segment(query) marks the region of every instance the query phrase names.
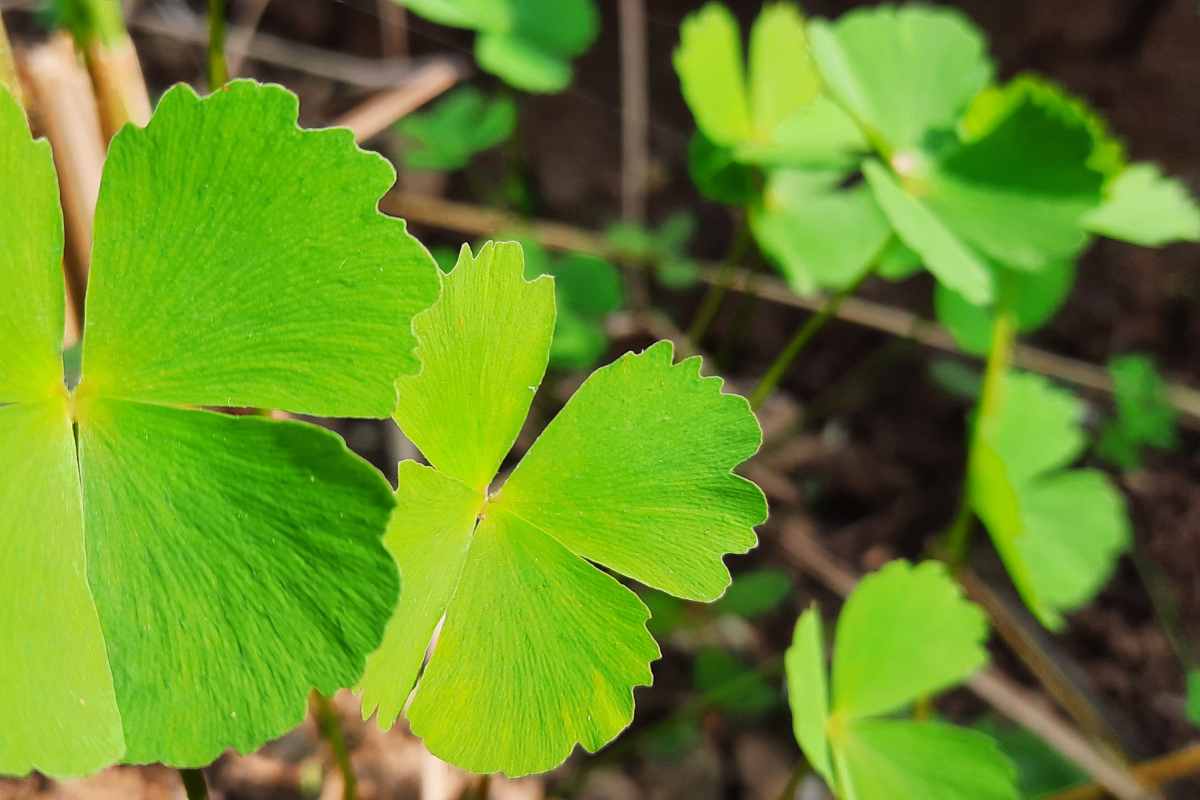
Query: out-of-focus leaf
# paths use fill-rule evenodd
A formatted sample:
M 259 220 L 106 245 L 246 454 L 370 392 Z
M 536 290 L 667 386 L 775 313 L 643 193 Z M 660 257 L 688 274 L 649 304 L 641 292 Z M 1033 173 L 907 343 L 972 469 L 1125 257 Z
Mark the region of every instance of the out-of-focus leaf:
M 710 140 L 699 129 L 691 138 L 688 149 L 688 165 L 689 175 L 700 193 L 706 198 L 715 202 L 736 206 L 746 205 L 757 196 L 761 180 L 752 168 L 736 161 L 732 150 L 721 147 Z
M 684 20 L 680 30 L 680 44 L 674 55 L 674 62 L 684 96 L 696 120 L 698 129 L 715 146 L 728 148 L 753 137 L 753 127 L 747 90 L 740 29 L 732 13 L 722 3 L 710 2 Z
M 848 12 L 835 22 L 812 20 L 808 30 L 812 51 L 829 92 L 891 153 L 920 146 L 930 130 L 952 129 L 971 98 L 990 81 L 992 70 L 982 33 L 960 13 L 948 8 L 915 5 L 902 7 L 882 6 Z
M 951 394 L 969 400 L 974 400 L 979 397 L 982 385 L 982 375 L 979 369 L 952 358 L 937 358 L 930 363 L 929 374 L 933 382 Z
M 1084 223 L 1091 232 L 1145 246 L 1159 246 L 1176 241 L 1200 242 L 1200 208 L 1186 186 L 1178 180 L 1164 176 L 1155 164 L 1137 163 L 1127 167 L 1107 186 L 1105 202 L 1085 216 Z
M 1007 757 L 1011 760 L 1016 768 L 1021 796 L 1032 800 L 1063 791 L 1073 786 L 1087 782 L 1088 776 L 1034 734 L 1023 727 L 1003 722 L 993 717 L 987 717 L 972 726 L 977 730 L 993 738 Z
M 473 87 L 464 86 L 443 98 L 429 110 L 408 115 L 395 126 L 397 131 L 415 146 L 405 151 L 404 158 L 408 168 L 443 171 L 457 170 L 465 167 L 474 155 L 502 143 L 510 137 L 516 125 L 516 108 L 512 100 L 504 97 L 489 99 Z
M 859 128 L 838 105 L 820 94 L 821 81 L 810 55 L 804 19 L 795 6 L 781 2 L 764 5 L 750 33 L 749 67 L 743 61 L 740 30 L 734 16 L 725 6 L 711 2 L 687 18 L 681 29 L 681 42 L 675 53 L 675 64 L 685 98 L 694 115 L 699 131 L 717 146 L 729 151 L 731 160 L 761 166 L 850 166 L 854 155 L 867 147 Z
M 821 289 L 838 290 L 853 285 L 874 262 L 892 233 L 887 219 L 867 186 L 862 184 L 846 190 L 837 187 L 843 175 L 839 171 L 781 170 L 771 172 L 760 206 L 751 209 L 750 223 L 757 242 L 783 272 L 794 291 L 805 296 Z
M 1102 121 L 1084 103 L 1048 81 L 1026 76 L 979 94 L 962 125 L 963 143 L 940 156 L 927 179 L 926 202 L 956 235 L 994 260 L 1018 269 L 1038 270 L 1053 262 L 1074 258 L 1089 239 L 1082 218 L 1099 204 L 1105 179 L 1122 164 L 1121 146 L 1109 135 Z
M 1003 296 L 1005 305 L 1012 310 L 1018 329 L 1023 332 L 1034 331 L 1049 321 L 1062 305 L 1073 286 L 1076 272 L 1074 260 L 1056 261 L 1035 272 L 1011 269 L 995 264 L 989 265 L 998 293 Z M 961 349 L 969 353 L 980 355 L 986 353 L 990 345 L 992 328 L 995 315 L 993 306 L 972 304 L 960 294 L 940 284 L 935 288 L 935 310 L 939 322 L 948 329 Z
M 900 281 L 908 278 L 920 272 L 923 266 L 920 256 L 910 248 L 897 236 L 891 236 L 885 246 L 879 257 L 876 273 L 887 280 Z
M 695 689 L 705 695 L 709 703 L 727 713 L 745 717 L 756 717 L 774 708 L 780 701 L 779 691 L 754 668 L 722 649 L 709 647 L 699 651 L 695 657 L 693 679 Z
M 972 301 L 980 304 L 990 302 L 993 296 L 992 280 L 985 263 L 952 232 L 937 215 L 920 200 L 904 190 L 891 172 L 878 161 L 870 160 L 863 164 L 863 172 L 880 207 L 902 241 L 921 257 L 925 265 L 941 283 L 959 292 Z
M 1044 625 L 1054 630 L 1063 626 L 1062 614 L 1088 601 L 1105 582 L 1129 541 L 1129 524 L 1122 495 L 1103 473 L 1088 469 L 1066 469 L 1084 448 L 1085 439 L 1080 422 L 1083 408 L 1075 397 L 1039 376 L 1015 373 L 1004 376 L 993 411 L 977 420 L 969 472 L 969 492 L 973 508 L 985 524 L 1023 600 Z
M 1177 445 L 1176 413 L 1168 397 L 1166 384 L 1148 356 L 1134 354 L 1117 357 L 1109 361 L 1108 370 L 1113 382 L 1117 415 L 1104 426 L 1097 444 L 1097 451 L 1100 456 L 1123 469 L 1135 469 L 1140 465 L 1142 448 L 1151 447 L 1168 450 Z
M 735 577 L 731 585 L 722 598 L 713 604 L 713 610 L 719 613 L 731 614 L 748 618 L 759 616 L 775 610 L 783 602 L 793 589 L 793 581 L 788 573 L 777 569 L 765 568 L 744 573 Z
M 593 0 L 395 0 L 417 14 L 440 24 L 477 31 L 475 53 L 480 66 L 517 88 L 533 92 L 557 92 L 569 85 L 573 75 L 571 60 L 584 52 L 594 41 L 599 29 L 599 18 Z

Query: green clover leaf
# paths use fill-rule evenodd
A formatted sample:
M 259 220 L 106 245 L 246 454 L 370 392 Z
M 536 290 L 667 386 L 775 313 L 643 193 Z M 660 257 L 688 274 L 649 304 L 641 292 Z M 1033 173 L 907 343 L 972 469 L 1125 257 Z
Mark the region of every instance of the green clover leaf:
M 736 19 L 726 7 L 714 1 L 685 19 L 674 60 L 684 96 L 703 136 L 714 146 L 730 151 L 730 159 L 744 164 L 773 165 L 848 166 L 866 145 L 856 124 L 833 102 L 821 93 L 821 81 L 810 54 L 804 18 L 794 6 L 780 2 L 765 5 L 750 31 L 749 66 L 743 62 L 741 35 Z
M 413 144 L 413 148 L 405 151 L 404 158 L 407 167 L 419 170 L 452 171 L 466 167 L 473 156 L 502 143 L 511 136 L 516 124 L 516 107 L 512 100 L 504 97 L 489 99 L 474 87 L 464 86 L 444 97 L 429 110 L 404 117 L 395 127 L 396 131 Z
M 1068 259 L 1052 263 L 1037 272 L 1012 269 L 994 263 L 988 265 L 994 282 L 1006 308 L 1012 312 L 1018 330 L 1023 333 L 1037 330 L 1051 319 L 1065 301 L 1074 284 L 1076 274 L 1075 261 Z M 948 329 L 958 345 L 966 352 L 978 355 L 986 354 L 990 346 L 995 315 L 995 306 L 973 304 L 960 294 L 938 283 L 934 294 L 935 309 L 939 322 Z
M 1055 630 L 1063 625 L 1062 613 L 1089 601 L 1114 569 L 1116 560 L 1129 544 L 1129 523 L 1121 494 L 1101 471 L 1086 469 L 1065 469 L 1085 448 L 1081 405 L 1074 396 L 1036 375 L 1009 373 L 1000 385 L 996 413 L 980 419 L 976 426 L 972 460 L 969 466 L 969 493 L 973 509 L 983 521 L 1022 599 L 1044 625 Z
M 1015 770 L 989 737 L 971 730 L 939 722 L 923 722 L 885 718 L 917 700 L 956 685 L 986 663 L 986 619 L 980 610 L 965 599 L 942 565 L 931 561 L 914 566 L 897 560 L 862 580 L 843 608 L 838 624 L 832 671 L 832 697 L 827 688 L 824 635 L 818 610 L 814 606 L 799 617 L 785 661 L 795 736 L 809 762 L 843 800 L 884 800 L 905 797 L 943 800 L 1016 799 Z
M 850 189 L 838 189 L 844 178 L 843 170 L 777 169 L 770 173 L 761 202 L 751 207 L 749 221 L 756 240 L 765 253 L 778 265 L 794 291 L 805 296 L 821 289 L 839 290 L 854 284 L 873 265 L 892 236 L 891 226 L 867 186 L 862 183 Z
M 767 507 L 760 489 L 731 470 L 757 450 L 762 434 L 744 398 L 720 393 L 720 380 L 700 377 L 698 358 L 674 364 L 669 342 L 623 357 L 592 374 L 537 439 L 500 489 L 488 489 L 519 432 L 547 365 L 554 325 L 554 280 L 526 281 L 518 244 L 486 244 L 475 257 L 465 247 L 458 264 L 444 279 L 441 300 L 414 320 L 424 372 L 400 378 L 396 421 L 433 466 L 401 463 L 397 506 L 387 538 L 406 587 L 381 648 L 371 657 L 362 685 L 364 717 L 376 711 L 383 727 L 393 724 L 417 683 L 407 714 L 413 729 L 437 756 L 470 770 L 518 775 L 550 769 L 565 759 L 576 743 L 593 752 L 615 737 L 633 718 L 633 686 L 649 684 L 658 647 L 645 628 L 649 613 L 638 597 L 597 565 L 685 599 L 711 601 L 731 582 L 722 557 L 752 548 Z M 430 636 L 445 615 L 432 657 L 417 681 Z
M 1126 168 L 1107 184 L 1105 202 L 1085 216 L 1084 223 L 1091 232 L 1145 246 L 1158 246 L 1176 241 L 1200 242 L 1200 208 L 1185 186 L 1178 180 L 1163 176 L 1156 164 L 1136 163 Z
M 1022 76 L 1001 87 L 988 88 L 977 97 L 960 125 L 961 141 L 938 158 L 923 188 L 925 201 L 962 240 L 998 262 L 1020 269 L 1039 270 L 1051 262 L 1074 258 L 1089 241 L 1082 219 L 1100 203 L 1105 179 L 1120 169 L 1123 159 L 1120 145 L 1108 134 L 1102 121 L 1082 102 L 1050 83 L 1032 76 Z
M 1168 398 L 1166 384 L 1148 356 L 1132 354 L 1114 358 L 1109 362 L 1108 370 L 1113 382 L 1117 416 L 1103 427 L 1097 446 L 1097 453 L 1103 458 L 1124 469 L 1135 469 L 1141 464 L 1141 449 L 1146 446 L 1170 450 L 1177 445 L 1176 413 Z
M 854 116 L 872 142 L 887 156 L 924 146 L 931 131 L 952 130 L 969 102 L 991 79 L 993 70 L 983 36 L 965 16 L 951 9 L 922 6 L 882 6 L 849 12 L 833 23 L 814 19 L 808 30 L 812 53 L 829 93 Z
M 587 50 L 597 36 L 599 24 L 598 16 L 593 0 L 414 0 L 395 0 L 414 13 L 443 25 L 471 29 L 477 32 L 475 55 L 480 66 L 517 88 L 533 92 L 558 92 L 567 87 L 573 76 L 571 60 Z
M 0 422 L 0 456 L 9 478 L 0 498 L 0 651 L 21 656 L 0 661 L 0 774 L 85 775 L 117 760 L 199 766 L 231 747 L 247 752 L 301 721 L 310 689 L 328 692 L 355 682 L 390 617 L 397 590 L 396 568 L 380 541 L 395 501 L 384 479 L 331 433 L 308 424 L 214 414 L 199 405 L 276 407 L 295 412 L 365 416 L 386 414 L 395 403 L 394 375 L 415 369 L 414 340 L 405 321 L 435 298 L 436 276 L 429 257 L 399 222 L 380 215 L 375 204 L 395 177 L 386 161 L 357 149 L 348 130 L 301 131 L 296 98 L 281 88 L 236 81 L 203 101 L 185 86 L 167 91 L 147 128 L 126 127 L 112 140 L 98 203 L 80 385 L 67 392 L 60 353 L 63 323 L 62 222 L 49 146 L 33 139 L 13 98 L 0 91 L 0 179 L 27 199 L 0 221 L 0 271 L 8 288 L 0 320 Z

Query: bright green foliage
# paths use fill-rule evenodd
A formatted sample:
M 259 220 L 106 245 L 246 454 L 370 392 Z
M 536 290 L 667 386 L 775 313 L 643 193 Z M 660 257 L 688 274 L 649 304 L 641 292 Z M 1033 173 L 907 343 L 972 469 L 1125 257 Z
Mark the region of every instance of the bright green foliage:
M 863 172 L 879 205 L 903 242 L 922 257 L 927 268 L 945 285 L 960 293 L 970 301 L 979 304 L 989 303 L 993 295 L 992 279 L 983 260 L 958 239 L 939 217 L 917 198 L 904 190 L 893 174 L 878 161 L 871 160 L 863 163 Z
M 820 288 L 838 289 L 853 284 L 873 264 L 892 235 L 891 227 L 865 184 L 844 191 L 837 188 L 843 177 L 843 170 L 777 169 L 770 174 L 760 206 L 753 207 L 749 218 L 756 239 L 765 252 L 778 264 L 794 291 L 800 294 L 810 294 Z
M 534 239 L 518 238 L 525 255 L 525 278 L 532 279 L 544 274 L 554 277 L 557 312 L 555 317 L 554 336 L 550 352 L 551 367 L 566 370 L 581 370 L 593 367 L 608 350 L 609 341 L 604 325 L 607 315 L 622 308 L 624 300 L 624 285 L 619 271 L 609 261 L 587 254 L 575 253 L 553 256 Z
M 793 590 L 793 581 L 787 573 L 779 569 L 764 568 L 746 572 L 736 576 L 726 593 L 713 604 L 713 610 L 718 613 L 732 614 L 747 618 L 757 617 L 775 610 Z
M 1135 469 L 1140 465 L 1142 448 L 1147 446 L 1163 449 L 1172 449 L 1177 445 L 1176 413 L 1167 396 L 1167 386 L 1150 358 L 1142 355 L 1127 355 L 1113 358 L 1107 367 L 1113 383 L 1117 415 L 1104 426 L 1097 444 L 1097 452 L 1103 458 L 1124 469 Z
M 832 670 L 832 697 L 826 690 L 824 643 L 818 609 L 810 608 L 797 621 L 793 642 L 786 655 L 789 695 L 796 738 L 810 763 L 843 800 L 887 800 L 900 797 L 973 800 L 1016 797 L 1014 770 L 988 737 L 971 730 L 937 722 L 918 722 L 882 717 L 900 711 L 913 702 L 961 682 L 986 663 L 986 619 L 980 610 L 965 599 L 942 565 L 929 561 L 915 566 L 897 560 L 863 580 L 847 600 L 838 623 Z
M 444 626 L 407 713 L 414 730 L 434 753 L 469 770 L 517 775 L 551 769 L 578 743 L 593 752 L 617 735 L 633 717 L 632 687 L 649 683 L 658 648 L 646 630 L 647 609 L 633 593 L 589 561 L 686 599 L 713 600 L 729 585 L 723 555 L 750 549 L 767 510 L 761 491 L 730 471 L 756 451 L 762 434 L 744 399 L 720 393 L 720 380 L 700 377 L 698 358 L 673 365 L 669 342 L 624 357 L 592 374 L 543 432 L 500 489 L 488 488 L 518 431 L 548 362 L 554 319 L 553 280 L 526 281 L 518 244 L 486 244 L 475 257 L 465 248 L 455 269 L 445 277 L 440 301 L 413 321 L 426 371 L 401 378 L 397 422 L 433 465 L 433 471 L 402 464 L 398 509 L 387 541 L 400 567 L 406 596 L 393 619 L 385 646 L 374 655 L 363 683 L 363 712 L 388 728 L 403 709 L 433 625 L 445 610 Z
M 886 221 L 863 186 L 845 192 L 838 186 L 850 175 L 857 155 L 868 146 L 853 121 L 821 91 L 821 81 L 810 56 L 804 20 L 793 6 L 780 3 L 765 6 L 751 30 L 748 75 L 743 63 L 738 25 L 730 12 L 722 5 L 711 3 L 685 20 L 675 60 L 683 91 L 700 129 L 689 154 L 692 177 L 704 195 L 722 202 L 750 205 L 750 225 L 758 244 L 778 264 L 797 293 L 809 294 L 821 288 L 841 288 L 854 282 L 869 265 L 891 233 Z M 782 168 L 768 173 L 765 184 L 746 165 Z
M 1088 776 L 1036 735 L 1024 728 L 988 717 L 972 726 L 977 730 L 993 738 L 1017 769 L 1018 781 L 1021 797 L 1034 800 L 1052 795 L 1074 786 L 1088 782 Z
M 6 288 L 0 333 L 0 403 L 0 455 L 9 488 L 0 491 L 0 652 L 21 654 L 0 662 L 0 773 L 85 774 L 117 761 L 205 765 L 227 748 L 251 750 L 302 720 L 311 688 L 327 693 L 354 682 L 382 635 L 397 593 L 396 570 L 380 540 L 394 502 L 385 480 L 330 432 L 304 423 L 226 416 L 195 409 L 194 405 L 275 406 L 297 412 L 368 414 L 394 406 L 395 386 L 370 376 L 414 365 L 411 336 L 393 332 L 385 346 L 375 341 L 434 297 L 437 275 L 427 255 L 396 220 L 385 219 L 374 207 L 394 174 L 382 159 L 356 149 L 349 131 L 305 132 L 296 127 L 297 99 L 282 89 L 238 81 L 203 101 L 183 86 L 167 92 L 148 128 L 127 127 L 112 140 L 97 216 L 81 385 L 71 394 L 63 384 L 61 337 L 63 323 L 62 226 L 48 145 L 31 140 L 22 114 L 8 95 L 0 91 L 0 182 L 25 198 L 17 212 L 0 218 L 0 268 Z
M 1089 239 L 1081 221 L 1085 213 L 1099 204 L 1105 177 L 1121 168 L 1121 147 L 1110 138 L 1100 120 L 1081 102 L 1050 83 L 1033 77 L 1020 77 L 1002 87 L 989 89 L 978 96 L 961 124 L 962 142 L 944 154 L 930 173 L 924 193 L 926 202 L 962 240 L 999 262 L 1021 269 L 1037 270 L 1054 261 L 1073 258 Z
M 437 23 L 476 31 L 475 56 L 480 66 L 516 88 L 533 92 L 557 92 L 567 88 L 573 76 L 571 60 L 589 49 L 597 34 L 599 22 L 593 0 L 395 0 L 402 6 Z
M 1074 260 L 1063 260 L 1048 264 L 1043 269 L 1033 272 L 1007 268 L 994 263 L 989 265 L 997 293 L 1003 298 L 1002 303 L 1012 312 L 1018 330 L 1022 332 L 1034 331 L 1048 322 L 1060 308 L 1073 286 L 1076 273 Z M 990 346 L 995 315 L 994 306 L 972 304 L 961 295 L 939 283 L 935 290 L 935 308 L 939 322 L 949 330 L 958 345 L 966 352 L 978 355 L 986 354 Z
M 1178 180 L 1163 176 L 1156 164 L 1138 163 L 1127 167 L 1109 183 L 1106 189 L 1105 202 L 1084 216 L 1085 227 L 1095 233 L 1145 246 L 1158 246 L 1175 241 L 1200 241 L 1200 208 L 1185 186 Z
M 451 171 L 466 167 L 473 156 L 504 142 L 512 135 L 516 124 L 516 106 L 509 97 L 490 99 L 473 87 L 465 85 L 443 98 L 428 111 L 409 114 L 396 125 L 396 131 L 411 143 L 403 155 L 407 168 L 420 170 Z
M 696 119 L 699 130 L 712 144 L 731 151 L 733 160 L 760 164 L 803 163 L 821 166 L 846 165 L 854 151 L 865 149 L 865 143 L 851 120 L 838 107 L 820 95 L 821 82 L 810 56 L 804 21 L 795 7 L 784 3 L 766 4 L 751 29 L 748 67 L 744 64 L 739 26 L 727 7 L 711 2 L 684 20 L 674 61 L 684 95 Z
M 655 229 L 628 222 L 616 222 L 607 230 L 606 237 L 611 247 L 619 254 L 619 258 L 651 266 L 658 281 L 670 289 L 685 289 L 694 286 L 699 280 L 699 266 L 687 253 L 687 248 L 695 232 L 696 219 L 686 211 L 670 215 Z
M 395 404 L 394 376 L 418 369 L 411 332 L 398 323 L 430 305 L 436 289 L 428 255 L 399 221 L 379 214 L 376 201 L 394 183 L 394 171 L 382 157 L 359 154 L 347 129 L 303 131 L 296 126 L 297 100 L 289 92 L 239 81 L 203 101 L 182 86 L 164 96 L 149 127 L 113 138 L 96 211 L 93 279 L 88 290 L 84 356 L 85 388 L 94 395 L 175 404 L 276 408 L 316 415 L 377 417 L 389 415 Z M 183 301 L 163 302 L 164 286 Z
M 697 653 L 693 665 L 693 684 L 695 689 L 703 695 L 706 704 L 716 708 L 733 717 L 748 718 L 760 717 L 774 708 L 780 701 L 780 691 L 752 666 L 725 650 L 715 647 L 704 647 Z
M 992 70 L 982 34 L 958 12 L 948 9 L 914 5 L 900 8 L 885 6 L 845 13 L 835 24 L 817 20 L 809 28 L 812 52 L 831 95 L 856 118 L 873 143 L 889 157 L 898 152 L 922 146 L 931 131 L 952 129 L 971 98 L 991 80 Z
M 1045 626 L 1056 629 L 1063 624 L 1062 613 L 1089 601 L 1107 579 L 1129 541 L 1129 525 L 1122 497 L 1104 473 L 1089 469 L 1066 469 L 1085 449 L 1081 404 L 1074 396 L 1036 375 L 1007 374 L 999 387 L 994 410 L 977 420 L 969 472 L 969 494 L 974 510 L 984 522 L 1023 600 Z
M 61 271 L 57 268 L 63 253 L 63 226 L 56 175 L 48 141 L 31 139 L 23 111 L 7 92 L 0 86 L 0 178 L 6 191 L 21 195 L 20 205 L 10 204 L 0 223 L 0 268 L 4 281 L 3 312 L 0 316 L 0 403 L 45 399 L 56 393 L 62 381 L 60 355 L 64 318 L 64 292 Z

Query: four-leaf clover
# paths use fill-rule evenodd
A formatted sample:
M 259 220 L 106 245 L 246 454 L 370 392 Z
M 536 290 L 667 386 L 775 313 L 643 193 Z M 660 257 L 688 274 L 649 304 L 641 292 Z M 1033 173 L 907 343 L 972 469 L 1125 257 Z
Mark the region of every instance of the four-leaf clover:
M 719 597 L 731 580 L 722 558 L 755 546 L 754 527 L 766 519 L 766 503 L 760 489 L 731 470 L 756 452 L 762 436 L 745 399 L 722 393 L 720 379 L 700 376 L 698 357 L 673 364 L 671 343 L 661 342 L 638 354 L 629 353 L 589 376 L 500 487 L 491 486 L 517 436 L 547 365 L 555 318 L 553 279 L 525 280 L 518 244 L 486 244 L 475 257 L 464 247 L 456 268 L 443 278 L 442 297 L 414 321 L 423 372 L 400 378 L 396 421 L 433 466 L 406 461 L 399 466 L 397 505 L 386 540 L 399 566 L 405 589 L 382 646 L 371 658 L 362 684 L 364 717 L 376 711 L 382 727 L 392 725 L 417 685 L 406 716 L 434 754 L 469 770 L 517 775 L 547 770 L 564 760 L 577 742 L 593 752 L 615 737 L 633 718 L 633 687 L 651 682 L 650 664 L 660 653 L 645 624 L 649 613 L 639 598 L 599 566 L 685 599 L 709 601 Z M 445 619 L 428 664 L 421 673 L 424 654 L 443 615 Z
M 266 407 L 317 415 L 384 417 L 395 407 L 395 376 L 417 369 L 408 320 L 437 296 L 436 269 L 402 222 L 379 214 L 376 203 L 395 178 L 384 159 L 358 150 L 348 130 L 301 131 L 296 98 L 281 88 L 236 81 L 204 100 L 182 85 L 166 92 L 147 128 L 126 127 L 112 141 L 100 190 L 83 345 L 83 378 L 73 392 L 63 384 L 63 225 L 49 144 L 32 140 L 21 108 L 0 89 L 0 187 L 19 201 L 0 216 L 0 460 L 5 474 L 0 509 L 0 774 L 81 775 L 118 761 L 204 766 L 230 746 L 248 752 L 302 720 L 311 688 L 327 693 L 355 682 L 381 637 L 397 596 L 397 568 L 380 541 L 395 501 L 385 480 L 328 431 L 304 423 L 213 413 L 198 406 Z

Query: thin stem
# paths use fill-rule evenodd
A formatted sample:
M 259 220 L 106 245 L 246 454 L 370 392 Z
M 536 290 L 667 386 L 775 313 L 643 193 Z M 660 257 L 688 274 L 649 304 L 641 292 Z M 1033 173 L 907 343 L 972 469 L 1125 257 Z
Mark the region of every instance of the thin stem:
M 225 53 L 225 31 L 226 27 L 225 12 L 225 0 L 208 0 L 208 11 L 209 35 L 207 52 L 208 60 L 208 82 L 210 91 L 214 91 L 225 85 L 228 81 L 228 70 Z
M 1179 750 L 1160 757 L 1143 762 L 1132 767 L 1130 771 L 1137 780 L 1149 786 L 1157 786 L 1200 773 L 1200 744 L 1191 744 Z M 1094 783 L 1067 790 L 1051 796 L 1046 800 L 1102 800 L 1106 795 L 1105 789 Z
M 316 723 L 321 736 L 329 745 L 343 780 L 343 800 L 357 800 L 357 783 L 355 773 L 349 755 L 343 730 L 336 712 L 328 698 L 314 690 L 311 703 Z
M 186 794 L 187 800 L 208 800 L 209 795 L 205 778 L 201 769 L 180 769 L 179 771 Z
M 1013 313 L 1008 308 L 998 307 L 995 314 L 983 385 L 968 449 L 966 474 L 962 488 L 959 507 L 953 522 L 944 535 L 941 549 L 944 560 L 952 567 L 959 567 L 965 560 L 969 549 L 973 518 L 970 504 L 969 479 L 977 450 L 977 443 L 982 432 L 992 425 L 1000 409 L 1002 383 L 1012 361 L 1016 330 Z
M 779 354 L 751 393 L 750 400 L 751 407 L 757 411 L 774 390 L 795 359 L 827 321 L 832 318 L 843 301 L 855 292 L 872 273 L 873 269 L 865 271 L 858 279 L 829 297 L 817 313 L 809 317 Z
M 739 221 L 729 253 L 722 263 L 717 279 L 711 283 L 692 322 L 687 331 L 688 339 L 699 346 L 710 325 L 717 315 L 725 295 L 731 286 L 738 262 L 742 260 L 749 248 L 750 242 L 750 235 L 748 227 L 744 221 Z

